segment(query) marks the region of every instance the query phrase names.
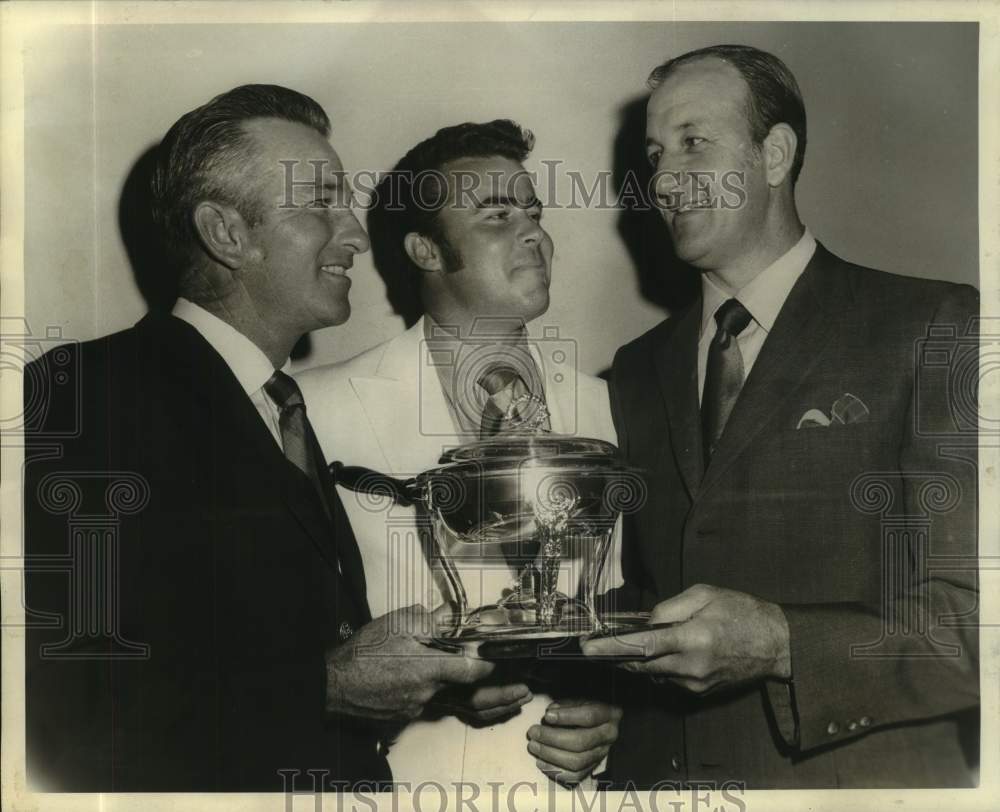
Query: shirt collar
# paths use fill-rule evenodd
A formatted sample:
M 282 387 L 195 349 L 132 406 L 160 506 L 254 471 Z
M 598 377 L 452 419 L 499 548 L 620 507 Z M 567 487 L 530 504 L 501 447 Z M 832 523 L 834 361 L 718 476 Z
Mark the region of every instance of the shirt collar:
M 226 322 L 200 306 L 182 297 L 178 299 L 172 311 L 173 315 L 194 327 L 202 336 L 221 356 L 249 396 L 261 388 L 274 373 L 274 367 L 262 350 L 248 338 Z M 281 370 L 287 373 L 291 363 L 287 360 Z
M 815 252 L 816 241 L 807 227 L 800 240 L 789 250 L 761 272 L 735 295 L 765 332 L 770 331 L 789 293 Z M 702 336 L 708 329 L 718 307 L 731 296 L 710 279 L 707 274 L 702 274 L 703 308 L 701 330 Z
M 477 414 L 482 411 L 487 399 L 487 392 L 479 386 L 469 387 L 469 391 L 457 391 L 455 384 L 455 374 L 457 370 L 475 362 L 468 359 L 479 349 L 493 344 L 487 332 L 463 341 L 454 338 L 453 348 L 447 351 L 442 345 L 448 341 L 442 337 L 450 331 L 438 325 L 429 313 L 424 315 L 423 340 L 434 342 L 438 349 L 444 351 L 422 353 L 426 363 L 436 369 L 446 401 L 458 413 L 464 413 L 469 410 Z M 523 325 L 514 343 L 503 342 L 507 351 L 521 357 L 524 363 L 533 365 L 536 380 L 541 391 L 532 393 L 543 399 L 545 385 L 542 377 L 543 363 L 535 342 L 529 341 L 527 326 Z M 473 402 L 455 403 L 456 398 Z M 531 387 L 532 380 L 525 380 L 525 384 Z

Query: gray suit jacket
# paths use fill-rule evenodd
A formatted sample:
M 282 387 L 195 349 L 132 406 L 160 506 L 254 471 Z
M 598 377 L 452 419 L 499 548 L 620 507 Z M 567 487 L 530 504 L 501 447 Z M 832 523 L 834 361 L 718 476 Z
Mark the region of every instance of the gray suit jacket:
M 611 379 L 612 408 L 620 443 L 630 462 L 646 469 L 651 500 L 626 523 L 623 567 L 630 598 L 648 607 L 699 582 L 747 592 L 782 606 L 790 626 L 793 684 L 761 683 L 703 698 L 647 683 L 635 687 L 611 766 L 618 781 L 737 781 L 750 788 L 964 786 L 970 781 L 963 745 L 964 723 L 978 720 L 978 705 L 976 372 L 978 299 L 974 288 L 891 275 L 846 263 L 819 247 L 789 296 L 750 373 L 707 471 L 703 469 L 696 364 L 701 301 L 618 350 Z M 845 392 L 860 398 L 871 411 L 867 422 L 797 429 L 807 410 L 829 410 Z

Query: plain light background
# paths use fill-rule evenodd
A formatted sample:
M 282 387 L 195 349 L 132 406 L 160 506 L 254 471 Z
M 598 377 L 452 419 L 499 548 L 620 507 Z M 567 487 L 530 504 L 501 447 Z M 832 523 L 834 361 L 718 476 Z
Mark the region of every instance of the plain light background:
M 845 259 L 905 274 L 978 284 L 977 25 L 973 23 L 415 23 L 411 24 L 70 26 L 43 29 L 29 39 L 25 55 L 25 312 L 34 334 L 58 326 L 65 338 L 84 340 L 128 327 L 146 311 L 119 229 L 119 204 L 125 180 L 136 161 L 180 115 L 239 83 L 262 82 L 286 85 L 316 98 L 333 119 L 333 142 L 348 170 L 387 170 L 414 144 L 445 125 L 509 116 L 535 132 L 537 143 L 527 168 L 542 171 L 542 161 L 562 161 L 560 173 L 575 169 L 588 178 L 620 166 L 623 153 L 642 163 L 642 138 L 623 128 L 623 116 L 640 114 L 647 74 L 659 62 L 693 48 L 726 41 L 754 45 L 779 55 L 796 75 L 805 97 L 809 132 L 805 166 L 798 185 L 799 212 L 818 239 Z M 655 245 L 627 244 L 620 228 L 620 210 L 594 208 L 547 210 L 544 221 L 556 244 L 550 311 L 533 327 L 557 327 L 561 338 L 577 341 L 580 367 L 591 374 L 608 368 L 615 349 L 665 317 L 665 303 L 642 283 L 635 257 Z M 354 314 L 347 324 L 317 332 L 299 368 L 346 358 L 403 330 L 368 254 L 355 262 L 351 296 Z M 569 180 L 558 177 L 560 195 L 566 197 Z M 653 273 L 673 272 L 668 262 Z

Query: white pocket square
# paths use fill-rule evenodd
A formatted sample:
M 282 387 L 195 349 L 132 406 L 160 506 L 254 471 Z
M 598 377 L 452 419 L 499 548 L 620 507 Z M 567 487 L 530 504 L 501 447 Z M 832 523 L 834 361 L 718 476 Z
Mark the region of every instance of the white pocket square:
M 833 425 L 845 425 L 864 422 L 868 420 L 870 413 L 868 408 L 862 400 L 850 393 L 846 393 L 835 401 L 828 416 L 820 410 L 815 408 L 807 410 L 798 421 L 796 428 L 826 427 Z

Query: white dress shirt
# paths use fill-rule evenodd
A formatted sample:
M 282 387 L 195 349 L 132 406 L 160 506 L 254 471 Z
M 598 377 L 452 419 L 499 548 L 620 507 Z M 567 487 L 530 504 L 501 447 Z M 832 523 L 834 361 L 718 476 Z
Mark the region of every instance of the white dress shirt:
M 172 311 L 173 315 L 193 326 L 219 354 L 242 386 L 278 445 L 282 447 L 279 421 L 280 411 L 262 387 L 276 371 L 271 362 L 259 347 L 248 338 L 226 322 L 189 300 L 179 297 Z M 282 370 L 287 373 L 291 362 L 287 360 Z
M 709 347 L 717 329 L 714 316 L 719 307 L 730 298 L 737 298 L 753 318 L 736 340 L 743 359 L 745 377 L 748 377 L 765 340 L 793 286 L 807 266 L 815 251 L 816 242 L 807 227 L 798 242 L 788 251 L 760 273 L 734 295 L 727 293 L 705 274 L 701 275 L 703 300 L 701 330 L 698 349 L 699 402 L 704 388 Z

